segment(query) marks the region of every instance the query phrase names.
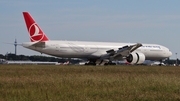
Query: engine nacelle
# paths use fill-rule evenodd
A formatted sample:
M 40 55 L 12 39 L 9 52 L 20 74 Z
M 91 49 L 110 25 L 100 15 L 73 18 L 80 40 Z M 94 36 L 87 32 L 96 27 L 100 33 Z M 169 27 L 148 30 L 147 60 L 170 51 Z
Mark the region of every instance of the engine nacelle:
M 130 54 L 126 59 L 129 63 L 134 64 L 142 64 L 145 60 L 145 55 L 142 53 L 138 53 L 134 52 Z

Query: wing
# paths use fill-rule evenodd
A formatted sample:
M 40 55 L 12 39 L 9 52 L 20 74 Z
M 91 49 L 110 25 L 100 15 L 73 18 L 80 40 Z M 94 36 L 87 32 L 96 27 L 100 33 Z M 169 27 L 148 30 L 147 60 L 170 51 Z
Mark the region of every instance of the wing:
M 101 56 L 101 60 L 102 59 L 112 58 L 113 59 L 126 57 L 131 53 L 138 48 L 142 46 L 142 44 L 140 43 L 136 43 L 136 44 L 128 46 L 128 45 L 122 47 L 115 51 L 116 50 L 112 49 L 107 51 L 106 50 L 107 54 Z

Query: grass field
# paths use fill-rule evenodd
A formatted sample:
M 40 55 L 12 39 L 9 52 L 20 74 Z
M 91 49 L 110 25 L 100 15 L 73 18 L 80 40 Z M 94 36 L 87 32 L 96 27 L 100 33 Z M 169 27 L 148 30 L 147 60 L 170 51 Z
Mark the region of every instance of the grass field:
M 150 101 L 154 100 L 163 101 L 175 101 L 180 100 L 180 67 L 172 67 L 164 66 L 160 67 L 152 66 L 66 66 L 44 65 L 0 65 L 0 101 L 133 101 L 131 100 L 138 101 Z

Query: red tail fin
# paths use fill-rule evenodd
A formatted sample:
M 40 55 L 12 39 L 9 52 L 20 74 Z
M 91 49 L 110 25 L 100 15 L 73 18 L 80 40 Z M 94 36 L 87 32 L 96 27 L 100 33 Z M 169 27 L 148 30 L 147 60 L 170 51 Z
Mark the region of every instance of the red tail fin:
M 29 13 L 27 12 L 23 12 L 23 15 L 26 23 L 27 29 L 29 33 L 31 42 L 40 41 L 48 41 L 49 40 L 45 34 L 38 25 L 33 19 Z

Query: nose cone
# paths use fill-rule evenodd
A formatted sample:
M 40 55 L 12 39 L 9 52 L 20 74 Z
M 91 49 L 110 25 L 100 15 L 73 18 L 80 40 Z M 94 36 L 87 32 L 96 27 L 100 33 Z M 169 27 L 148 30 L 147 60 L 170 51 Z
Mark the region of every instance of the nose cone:
M 168 57 L 172 56 L 172 52 L 170 50 L 168 53 Z
M 167 58 L 171 57 L 172 56 L 172 52 L 166 47 L 162 47 L 162 48 L 164 51 L 164 57 Z

